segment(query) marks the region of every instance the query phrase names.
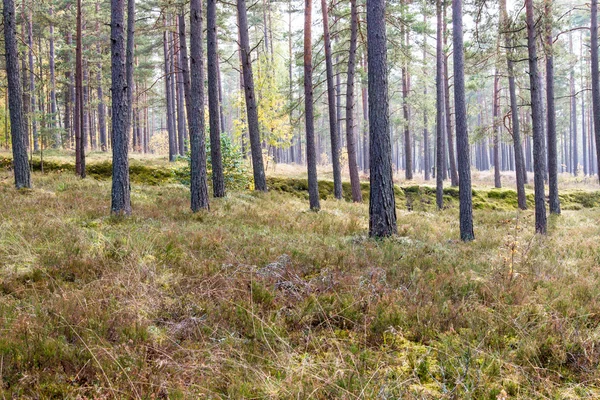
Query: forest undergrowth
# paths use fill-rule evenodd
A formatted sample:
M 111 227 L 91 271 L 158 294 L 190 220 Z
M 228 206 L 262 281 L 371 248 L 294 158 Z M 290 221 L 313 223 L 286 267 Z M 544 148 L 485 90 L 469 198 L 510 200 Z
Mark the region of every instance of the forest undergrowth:
M 466 244 L 459 241 L 458 211 L 452 190 L 447 191 L 448 208 L 440 212 L 429 206 L 424 186 L 404 186 L 397 190 L 399 236 L 384 240 L 368 240 L 368 205 L 325 199 L 320 213 L 310 212 L 299 187 L 293 190 L 273 190 L 269 193 L 235 192 L 222 199 L 211 199 L 211 211 L 193 215 L 189 210 L 189 190 L 179 183 L 132 184 L 133 217 L 124 219 L 109 216 L 110 180 L 79 179 L 67 172 L 34 173 L 34 190 L 15 191 L 10 172 L 0 169 L 0 392 L 3 398 L 214 398 L 475 399 L 600 398 L 600 209 L 595 201 L 579 201 L 580 192 L 564 192 L 566 211 L 550 220 L 548 237 L 534 236 L 532 211 L 516 211 L 510 190 L 475 190 L 487 206 L 474 209 L 476 241 Z M 280 177 L 269 182 L 294 188 L 293 181 Z

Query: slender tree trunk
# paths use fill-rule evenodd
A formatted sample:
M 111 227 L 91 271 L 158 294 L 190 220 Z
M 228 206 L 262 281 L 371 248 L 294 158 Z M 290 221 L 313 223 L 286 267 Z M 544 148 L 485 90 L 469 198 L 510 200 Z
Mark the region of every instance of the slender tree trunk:
M 539 79 L 537 62 L 536 39 L 534 20 L 533 0 L 525 0 L 528 41 L 529 67 L 531 94 L 532 120 L 533 129 L 534 177 L 536 232 L 545 235 L 547 228 L 545 197 L 544 178 L 545 164 L 544 166 L 543 148 L 544 144 L 542 122 L 543 109 L 542 104 L 542 96 L 539 85 Z
M 581 112 L 582 134 L 582 160 L 584 176 L 587 176 L 589 173 L 589 169 L 587 139 L 586 123 L 585 110 L 585 99 L 586 95 L 584 92 L 581 96 Z M 580 57 L 582 61 L 584 60 L 583 46 L 584 40 L 583 32 L 581 30 L 580 41 Z M 585 76 L 584 69 L 584 62 L 581 62 L 581 84 L 582 88 L 586 87 L 584 77 Z
M 450 79 L 449 72 L 449 54 L 445 54 L 444 71 L 445 79 L 444 83 L 445 107 L 446 127 L 445 132 L 447 141 L 443 144 L 446 147 L 444 157 L 448 159 L 449 163 L 451 186 L 455 187 L 459 185 L 459 176 L 457 169 L 455 150 L 455 142 L 453 130 L 450 95 L 450 87 L 449 83 Z M 443 37 L 444 41 L 444 48 L 447 49 L 447 39 L 449 35 L 447 34 L 446 15 L 446 0 L 444 0 L 443 11 L 443 25 L 444 33 Z
M 499 81 L 500 79 L 497 67 L 494 76 L 493 109 L 493 147 L 494 169 L 494 178 L 495 188 L 502 188 L 501 179 L 500 163 L 499 154 L 499 148 L 500 134 L 499 121 L 498 121 L 500 112 L 499 85 Z
M 184 109 L 185 105 L 184 100 L 184 96 L 183 81 L 181 69 L 181 56 L 179 48 L 179 38 L 177 34 L 174 34 L 175 43 L 174 54 L 175 73 L 176 93 L 177 115 L 178 122 L 177 126 L 178 138 L 178 152 L 180 156 L 185 156 L 185 139 L 186 133 L 185 113 Z M 176 20 L 177 30 L 178 32 L 178 17 Z
M 254 91 L 254 84 L 251 61 L 251 57 L 249 41 L 247 12 L 245 0 L 237 0 L 238 21 L 241 51 L 242 65 L 248 125 L 250 140 L 255 189 L 259 191 L 267 191 L 267 187 L 263 161 L 256 99 Z
M 370 130 L 370 179 L 369 232 L 371 237 L 384 237 L 393 235 L 397 233 L 397 226 L 390 141 L 389 121 L 388 84 L 385 14 L 385 0 L 367 0 L 367 23 L 369 102 Z
M 443 183 L 445 166 L 444 153 L 444 125 L 445 121 L 444 114 L 445 110 L 444 103 L 444 72 L 443 35 L 443 31 L 442 26 L 443 22 L 442 9 L 442 0 L 436 0 L 437 31 L 436 52 L 436 145 L 436 168 L 435 172 L 436 182 L 436 203 L 439 210 L 443 209 Z
M 50 102 L 51 122 L 50 126 L 54 136 L 54 143 L 53 147 L 57 148 L 61 146 L 61 138 L 60 131 L 56 128 L 57 114 L 56 85 L 55 72 L 55 52 L 54 35 L 53 12 L 53 7 L 51 4 L 49 11 L 50 26 L 49 27 L 49 59 L 50 81 Z
M 507 60 L 510 100 L 512 120 L 512 133 L 515 156 L 515 167 L 518 204 L 519 208 L 523 210 L 527 208 L 525 191 L 524 186 L 526 179 L 526 172 L 524 162 L 523 148 L 521 141 L 517 98 L 516 91 L 516 86 L 514 72 L 514 62 L 512 59 L 512 41 L 510 35 L 511 26 L 506 9 L 506 0 L 501 0 L 500 3 L 501 12 L 503 16 L 503 28 L 505 32 L 505 42 L 507 54 Z
M 458 161 L 459 187 L 460 211 L 460 236 L 463 241 L 469 241 L 474 240 L 471 179 L 466 103 L 465 97 L 464 72 L 463 30 L 462 15 L 462 0 L 453 0 L 452 6 L 454 61 L 454 90 L 456 133 Z
M 209 115 L 210 129 L 210 142 L 212 173 L 213 193 L 214 197 L 225 197 L 225 188 L 222 161 L 221 148 L 221 138 L 219 113 L 218 68 L 217 29 L 216 0 L 207 0 L 207 62 L 208 84 Z
M 556 119 L 554 95 L 554 75 L 553 52 L 552 19 L 552 0 L 545 0 L 545 10 L 547 23 L 546 30 L 546 82 L 547 104 L 547 134 L 549 190 L 549 205 L 550 213 L 557 214 L 561 214 L 558 186 L 557 144 L 556 127 Z
M 596 162 L 598 174 L 600 179 L 600 95 L 600 91 L 598 51 L 598 0 L 591 0 L 591 27 L 590 31 L 591 35 L 591 53 L 592 97 L 592 102 L 593 122 L 596 150 Z
M 404 123 L 404 145 L 405 167 L 405 177 L 408 181 L 413 179 L 413 157 L 411 145 L 410 122 L 408 98 L 409 85 L 408 62 L 403 58 L 401 67 L 402 77 L 402 103 Z M 401 25 L 400 33 L 401 39 L 401 46 L 406 54 L 407 52 L 406 47 L 408 44 L 408 33 L 405 27 L 404 20 Z M 402 1 L 401 5 L 405 7 Z
M 10 123 L 13 159 L 13 166 L 15 183 L 16 189 L 31 188 L 30 172 L 27 151 L 27 131 L 24 120 L 23 109 L 23 98 L 19 66 L 17 41 L 16 36 L 16 16 L 14 0 L 3 0 L 4 33 L 5 45 L 6 70 L 8 85 L 8 95 L 10 114 Z
M 354 109 L 355 103 L 354 98 L 354 94 L 356 55 L 357 43 L 358 21 L 358 13 L 356 4 L 356 0 L 350 0 L 351 8 L 351 26 L 350 49 L 348 63 L 348 77 L 346 93 L 346 144 L 347 148 L 349 169 L 352 191 L 352 197 L 354 202 L 362 202 L 362 194 L 358 170 L 356 146 L 354 132 Z
M 430 156 L 429 131 L 428 114 L 426 109 L 424 109 L 423 114 L 423 160 L 424 180 L 429 182 L 431 173 Z M 424 33 L 423 38 L 423 70 L 424 76 L 427 76 L 427 35 L 428 34 Z M 428 92 L 426 83 L 423 86 L 423 92 L 424 98 L 427 98 Z M 427 24 L 427 17 L 425 13 L 423 17 L 425 27 Z
M 312 0 L 305 0 L 304 45 L 304 82 L 305 104 L 306 145 L 309 197 L 310 209 L 317 211 L 320 209 L 319 190 L 317 176 L 317 166 L 314 125 L 313 102 L 312 65 L 312 38 L 311 34 L 312 22 Z
M 202 40 L 202 0 L 190 0 L 190 62 L 189 67 L 185 39 L 185 21 L 182 14 L 179 21 L 180 47 L 183 61 L 182 63 L 188 122 L 190 139 L 191 169 L 190 173 L 191 205 L 192 212 L 197 212 L 203 209 L 209 210 L 209 199 L 207 183 L 206 157 L 204 123 L 204 72 Z
M 572 148 L 571 155 L 572 165 L 571 169 L 574 176 L 577 176 L 578 172 L 578 144 L 577 135 L 578 137 L 577 128 L 577 101 L 575 89 L 575 80 L 574 65 L 572 65 L 570 73 L 570 119 L 571 123 L 570 124 L 572 140 Z M 574 55 L 573 49 L 572 32 L 569 35 L 569 52 Z
M 83 98 L 83 73 L 82 50 L 82 23 L 81 0 L 77 0 L 76 55 L 76 67 L 75 98 L 76 96 L 74 119 L 75 124 L 76 172 L 81 178 L 85 178 L 86 174 L 85 159 L 85 146 L 83 129 L 84 125 Z
M 336 102 L 334 82 L 331 44 L 331 40 L 329 31 L 328 8 L 326 0 L 321 0 L 321 5 L 323 18 L 324 40 L 326 67 L 328 100 L 329 122 L 331 146 L 334 186 L 334 195 L 336 199 L 342 199 L 342 183 L 341 176 L 340 155 L 339 136 L 336 109 Z
M 111 0 L 111 71 L 112 85 L 111 89 L 112 97 L 112 153 L 113 157 L 112 174 L 111 213 L 115 215 L 131 215 L 128 149 L 128 120 L 131 112 L 130 91 L 128 87 L 128 75 L 129 61 L 126 57 L 124 14 L 125 0 Z M 133 40 L 128 27 L 128 42 Z M 133 22 L 133 13 L 128 13 L 128 18 Z M 128 51 L 131 46 L 127 43 Z M 135 0 L 128 0 L 129 4 Z M 131 10 L 131 3 L 127 10 Z
M 364 166 L 363 171 L 368 173 L 369 167 L 369 126 L 368 103 L 368 85 L 365 78 L 361 80 L 363 115 L 363 155 L 364 159 L 363 162 Z M 363 71 L 368 71 L 367 64 L 366 55 L 362 57 Z
M 176 153 L 175 130 L 172 111 L 173 109 L 173 102 L 171 86 L 172 75 L 170 59 L 171 60 L 169 45 L 169 36 L 167 28 L 167 20 L 165 17 L 164 24 L 165 29 L 163 37 L 165 80 L 166 109 L 169 150 L 169 159 L 171 162 L 175 161 Z
M 28 50 L 29 72 L 29 82 L 30 94 L 29 92 L 30 100 L 31 114 L 33 141 L 34 152 L 38 152 L 40 150 L 39 145 L 39 140 L 37 127 L 36 108 L 35 81 L 33 49 L 33 29 L 32 12 L 30 8 L 28 16 Z

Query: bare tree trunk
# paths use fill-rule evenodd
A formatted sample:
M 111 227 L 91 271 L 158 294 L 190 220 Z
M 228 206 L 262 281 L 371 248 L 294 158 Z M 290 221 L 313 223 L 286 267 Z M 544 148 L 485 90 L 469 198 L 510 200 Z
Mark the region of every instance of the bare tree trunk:
M 172 101 L 173 103 L 171 86 L 172 72 L 170 66 L 169 35 L 167 29 L 167 20 L 165 17 L 164 24 L 165 29 L 163 37 L 164 57 L 165 81 L 166 109 L 169 150 L 169 159 L 171 162 L 175 161 L 176 154 L 175 131 L 172 111 L 173 109 Z
M 464 80 L 464 60 L 462 10 L 462 0 L 453 0 L 452 7 L 454 57 L 454 89 L 456 134 L 458 162 L 459 184 L 460 216 L 460 236 L 463 241 L 470 241 L 474 240 L 473 220 L 472 209 L 472 196 L 470 162 L 469 145 Z
M 51 4 L 49 11 L 50 26 L 49 27 L 49 58 L 50 80 L 50 102 L 51 122 L 50 126 L 53 132 L 54 138 L 54 143 L 53 147 L 57 148 L 61 146 L 61 137 L 60 132 L 57 128 L 56 124 L 57 118 L 56 82 L 55 75 L 55 52 L 54 35 L 53 12 L 53 7 Z
M 38 152 L 40 150 L 38 132 L 37 128 L 36 107 L 35 82 L 34 64 L 33 51 L 33 30 L 32 13 L 31 8 L 28 15 L 28 49 L 29 71 L 29 80 L 30 94 L 29 92 L 30 99 L 31 115 L 33 138 L 33 147 L 34 152 Z
M 112 174 L 111 213 L 117 215 L 131 215 L 128 149 L 128 121 L 131 112 L 130 91 L 128 87 L 128 60 L 126 56 L 124 15 L 124 0 L 111 0 L 111 71 L 112 85 L 111 89 L 112 97 L 112 153 L 113 157 Z M 129 12 L 128 19 L 133 24 L 134 14 Z M 134 40 L 129 35 L 130 28 L 128 28 L 128 42 Z M 129 11 L 133 7 L 129 3 L 128 7 Z M 128 0 L 132 4 L 135 0 Z
M 245 0 L 237 0 L 238 21 L 240 41 L 245 98 L 246 102 L 248 126 L 250 139 L 255 190 L 262 191 L 267 191 L 267 187 L 262 154 L 256 99 L 254 91 L 254 83 L 252 70 L 250 48 L 249 42 L 247 12 Z
M 435 172 L 436 180 L 436 203 L 439 210 L 443 209 L 443 183 L 445 166 L 444 153 L 444 125 L 445 121 L 444 114 L 445 110 L 444 101 L 444 70 L 443 37 L 443 32 L 442 25 L 443 21 L 442 10 L 442 0 L 436 0 L 437 29 L 436 52 L 436 144 L 436 168 Z
M 190 65 L 188 65 L 187 49 L 185 39 L 185 20 L 182 14 L 179 19 L 180 50 L 182 54 L 182 70 L 184 81 L 190 141 L 191 166 L 190 171 L 191 211 L 197 212 L 203 209 L 209 210 L 209 198 L 207 184 L 206 155 L 204 125 L 204 71 L 202 48 L 202 17 L 201 0 L 190 0 Z
M 82 23 L 81 0 L 77 0 L 77 23 L 76 46 L 76 76 L 75 89 L 76 95 L 74 119 L 75 125 L 76 157 L 76 172 L 81 178 L 85 178 L 86 174 L 85 159 L 85 146 L 83 129 L 84 125 L 83 98 L 83 73 L 82 50 Z
M 312 44 L 311 40 L 312 16 L 312 0 L 305 0 L 304 47 L 304 81 L 305 103 L 306 146 L 308 177 L 309 199 L 310 209 L 317 211 L 320 209 L 320 205 L 319 190 L 317 176 L 317 167 L 314 126 L 313 103 L 312 64 Z
M 351 8 L 351 26 L 350 49 L 348 63 L 348 77 L 346 93 L 346 144 L 347 148 L 349 169 L 352 192 L 352 197 L 354 202 L 362 202 L 362 194 L 358 170 L 356 146 L 354 132 L 354 109 L 355 103 L 354 99 L 355 69 L 357 42 L 358 20 L 358 13 L 356 4 L 356 0 L 350 0 Z
M 365 78 L 361 82 L 361 92 L 363 111 L 363 158 L 364 156 L 363 164 L 364 166 L 363 171 L 368 173 L 369 165 L 369 126 L 368 103 L 368 85 Z M 366 55 L 362 57 L 363 71 L 368 71 L 367 64 Z
M 591 64 L 592 86 L 592 102 L 593 122 L 596 150 L 596 165 L 598 166 L 597 171 L 600 179 L 600 92 L 598 52 L 598 0 L 591 0 L 591 27 L 590 31 L 591 35 Z
M 430 156 L 429 131 L 429 126 L 427 110 L 424 108 L 423 115 L 423 160 L 424 180 L 429 182 L 431 173 Z M 428 75 L 426 69 L 427 67 L 427 35 L 428 34 L 424 33 L 423 38 L 423 68 L 424 76 Z M 426 83 L 424 84 L 423 93 L 426 99 L 428 92 Z M 424 12 L 424 24 L 427 25 L 427 17 Z
M 545 10 L 547 22 L 546 31 L 546 76 L 547 110 L 547 136 L 548 158 L 549 192 L 549 204 L 550 214 L 561 214 L 558 186 L 556 122 L 555 104 L 554 97 L 554 75 L 553 52 L 552 19 L 552 0 L 545 0 Z
M 527 208 L 525 191 L 524 186 L 526 179 L 526 173 L 524 162 L 523 148 L 521 142 L 519 118 L 514 71 L 514 64 L 511 53 L 512 45 L 512 41 L 510 35 L 510 25 L 506 8 L 506 0 L 501 0 L 500 3 L 501 12 L 503 16 L 503 28 L 505 32 L 505 42 L 507 54 L 507 62 L 510 98 L 512 121 L 512 133 L 515 156 L 515 164 L 516 180 L 518 204 L 519 208 L 523 210 Z
M 570 128 L 572 140 L 571 159 L 572 165 L 571 169 L 574 176 L 577 176 L 578 171 L 578 161 L 577 118 L 577 101 L 575 89 L 575 79 L 574 66 L 572 66 L 570 73 Z M 569 53 L 574 55 L 573 49 L 572 32 L 569 35 Z
M 333 72 L 331 41 L 329 30 L 328 11 L 327 0 L 321 0 L 321 5 L 323 18 L 324 40 L 326 67 L 328 100 L 329 122 L 331 145 L 332 161 L 334 185 L 334 195 L 336 199 L 342 199 L 342 183 L 341 176 L 340 155 L 339 136 L 336 109 L 336 102 Z
M 533 0 L 525 0 L 528 41 L 529 69 L 531 93 L 531 99 L 533 134 L 534 172 L 535 219 L 536 233 L 545 234 L 547 229 L 544 180 L 545 164 L 543 154 L 543 148 L 544 144 L 542 122 L 543 115 L 542 96 L 539 85 L 539 79 L 537 62 L 536 39 L 534 20 Z
M 445 107 L 446 127 L 445 132 L 447 141 L 443 144 L 446 148 L 444 152 L 444 158 L 448 158 L 449 162 L 451 186 L 455 187 L 459 185 L 459 176 L 457 170 L 455 150 L 455 143 L 453 129 L 451 108 L 450 95 L 450 87 L 449 83 L 450 79 L 448 66 L 449 62 L 449 54 L 444 54 L 444 74 L 445 78 L 444 83 L 444 93 L 445 99 L 444 103 Z M 443 9 L 443 28 L 444 30 L 443 41 L 444 48 L 448 48 L 447 43 L 448 33 L 447 35 L 446 14 L 446 0 L 444 0 Z M 444 176 L 446 173 L 446 169 L 444 169 Z
M 183 81 L 181 69 L 181 56 L 179 48 L 179 38 L 177 34 L 174 34 L 175 44 L 174 53 L 176 93 L 177 113 L 178 125 L 177 123 L 178 133 L 178 152 L 180 156 L 185 156 L 185 139 L 186 133 L 185 113 L 184 109 L 185 105 L 184 96 Z M 177 30 L 178 32 L 178 17 L 176 20 Z
M 496 68 L 494 79 L 493 106 L 493 144 L 494 166 L 494 176 L 495 188 L 502 188 L 501 179 L 499 153 L 500 128 L 498 119 L 500 112 L 499 86 L 499 82 L 500 78 L 499 75 L 498 68 Z
M 403 58 L 401 67 L 402 75 L 402 103 L 404 123 L 404 145 L 405 167 L 405 177 L 408 181 L 413 179 L 413 162 L 411 145 L 410 122 L 408 98 L 409 84 L 409 79 L 407 61 Z M 403 21 L 401 25 L 400 33 L 401 39 L 401 46 L 405 52 L 408 44 L 408 33 L 405 27 L 405 22 Z M 405 6 L 402 1 L 402 6 Z
M 208 0 L 207 5 L 207 63 L 208 85 L 209 114 L 210 130 L 210 143 L 212 172 L 213 194 L 217 198 L 225 196 L 225 187 L 222 162 L 221 147 L 221 138 L 219 113 L 218 74 L 217 23 L 216 8 L 216 0 Z
M 385 15 L 385 0 L 367 0 L 367 23 L 369 102 L 370 130 L 370 178 L 369 235 L 376 238 L 390 236 L 397 233 L 397 226 L 393 179 L 389 125 L 388 81 Z
M 18 62 L 18 51 L 16 35 L 16 16 L 14 0 L 3 0 L 4 33 L 5 45 L 6 70 L 8 85 L 8 95 L 10 114 L 12 148 L 15 185 L 17 189 L 26 188 L 31 188 L 30 170 L 29 167 L 26 142 L 27 138 L 23 112 L 23 98 L 20 74 Z

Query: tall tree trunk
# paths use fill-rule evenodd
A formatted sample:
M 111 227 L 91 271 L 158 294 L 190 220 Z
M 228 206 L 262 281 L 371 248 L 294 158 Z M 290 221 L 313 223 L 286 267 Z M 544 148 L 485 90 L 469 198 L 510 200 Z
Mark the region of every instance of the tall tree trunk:
M 466 104 L 465 96 L 464 73 L 463 27 L 462 16 L 462 0 L 453 0 L 452 6 L 453 34 L 453 43 L 454 51 L 453 55 L 454 67 L 454 89 L 455 111 L 458 171 L 459 179 L 460 221 L 460 236 L 463 241 L 470 241 L 474 239 L 472 207 L 472 197 L 470 164 L 469 145 Z
M 219 57 L 217 59 L 217 78 L 218 82 L 219 102 L 219 110 L 221 129 L 222 133 L 226 132 L 226 128 L 225 115 L 223 108 L 223 89 L 221 73 Z M 218 52 L 216 56 L 218 57 Z M 218 41 L 217 46 L 218 48 Z
M 455 142 L 453 130 L 450 95 L 450 87 L 449 83 L 450 79 L 448 66 L 450 55 L 446 53 L 444 56 L 445 57 L 444 68 L 444 74 L 445 78 L 444 83 L 445 108 L 446 126 L 445 133 L 447 141 L 444 144 L 444 158 L 447 158 L 449 162 L 451 186 L 459 186 L 459 176 L 457 170 L 455 150 Z M 447 49 L 447 37 L 448 39 L 446 20 L 446 0 L 444 0 L 443 11 L 443 25 L 444 33 L 443 37 L 444 41 L 444 48 Z M 444 174 L 446 174 L 445 169 Z
M 571 67 L 570 76 L 570 124 L 572 140 L 572 150 L 571 154 L 572 164 L 572 174 L 577 177 L 578 169 L 578 144 L 577 135 L 578 137 L 577 128 L 577 101 L 575 89 L 575 80 L 574 65 Z M 569 52 L 574 55 L 573 49 L 572 32 L 569 35 Z
M 589 169 L 587 140 L 585 102 L 586 93 L 582 93 L 581 98 L 581 112 L 582 134 L 582 160 L 584 176 L 587 176 L 589 173 Z M 583 33 L 581 30 L 580 41 L 580 59 L 584 61 L 583 54 L 584 56 L 583 49 L 584 38 Z M 584 71 L 584 66 L 585 62 L 581 62 L 581 84 L 582 88 L 586 87 L 584 79 L 585 74 Z
M 411 145 L 410 122 L 408 98 L 409 85 L 408 62 L 407 60 L 403 59 L 401 68 L 402 76 L 402 103 L 404 123 L 404 145 L 405 167 L 405 177 L 408 181 L 413 179 L 413 162 Z M 406 47 L 408 44 L 408 33 L 405 27 L 407 21 L 402 21 L 400 30 L 401 42 L 401 46 L 406 54 L 407 52 Z M 404 9 L 405 4 L 401 3 L 401 4 Z M 404 15 L 401 16 L 404 20 Z
M 495 188 L 502 188 L 501 177 L 499 153 L 500 132 L 499 117 L 500 112 L 499 83 L 500 77 L 497 67 L 494 76 L 493 108 L 493 147 L 494 169 L 494 178 Z
M 169 45 L 169 34 L 167 28 L 167 20 L 165 17 L 164 24 L 165 29 L 163 37 L 165 80 L 166 109 L 169 150 L 169 159 L 171 162 L 175 161 L 176 153 L 175 130 L 172 111 L 173 109 L 173 104 L 171 81 L 172 80 L 171 59 Z
M 50 92 L 51 124 L 50 124 L 54 137 L 54 147 L 57 148 L 61 146 L 61 139 L 60 130 L 58 130 L 56 125 L 57 117 L 56 83 L 55 74 L 55 52 L 54 35 L 53 12 L 53 7 L 51 4 L 49 11 L 50 24 L 49 29 L 49 58 L 50 80 Z
M 10 114 L 12 150 L 13 156 L 13 166 L 15 183 L 16 189 L 31 188 L 30 172 L 27 151 L 27 130 L 24 122 L 22 85 L 19 68 L 18 51 L 16 35 L 16 16 L 14 0 L 3 0 L 4 33 L 5 45 L 6 70 L 8 85 L 8 95 Z
M 245 98 L 246 102 L 248 127 L 250 139 L 254 180 L 255 189 L 259 191 L 267 191 L 267 187 L 263 161 L 256 99 L 254 91 L 254 83 L 252 69 L 248 30 L 247 10 L 245 0 L 237 0 L 238 21 L 241 51 Z
M 423 158 L 424 180 L 429 182 L 431 173 L 430 156 L 429 131 L 428 114 L 426 108 L 423 112 Z M 423 68 L 424 76 L 427 76 L 427 35 L 428 34 L 424 33 L 423 38 Z M 428 92 L 426 83 L 423 86 L 423 92 L 424 98 L 427 98 Z M 423 17 L 425 27 L 427 24 L 427 17 L 425 12 Z
M 591 27 L 590 31 L 591 35 L 591 70 L 592 80 L 592 102 L 593 122 L 596 150 L 596 163 L 599 177 L 600 179 L 600 91 L 598 51 L 598 0 L 591 0 Z
M 366 78 L 361 80 L 361 92 L 363 111 L 363 158 L 364 158 L 363 162 L 364 166 L 363 171 L 368 172 L 369 166 L 369 126 L 368 103 L 368 85 Z M 363 71 L 368 72 L 366 55 L 362 57 Z
M 75 98 L 76 96 L 74 119 L 75 124 L 76 160 L 76 172 L 81 178 L 85 178 L 86 174 L 85 159 L 85 147 L 83 127 L 84 127 L 83 96 L 83 72 L 82 49 L 82 23 L 81 0 L 77 0 L 76 57 L 76 67 Z
M 512 43 L 510 30 L 511 26 L 506 9 L 506 0 L 501 0 L 500 5 L 503 22 L 503 28 L 505 32 L 505 40 L 509 87 L 510 99 L 510 104 L 512 119 L 512 133 L 515 156 L 515 166 L 518 206 L 523 210 L 527 208 L 525 191 L 524 186 L 526 179 L 526 172 L 524 162 L 523 148 L 521 141 L 517 98 L 516 91 L 516 86 L 514 72 L 514 62 L 512 58 Z
M 369 102 L 370 130 L 370 178 L 369 233 L 371 237 L 384 237 L 393 235 L 397 233 L 397 226 L 389 126 L 389 111 L 387 57 L 387 46 L 385 19 L 385 0 L 367 0 L 367 23 Z
M 305 103 L 306 146 L 308 177 L 309 199 L 310 209 L 316 211 L 320 209 L 320 204 L 318 183 L 317 176 L 317 166 L 315 140 L 313 105 L 312 62 L 312 38 L 311 34 L 312 22 L 312 0 L 305 0 L 304 41 L 304 81 Z
M 336 109 L 336 102 L 334 82 L 331 43 L 329 28 L 327 1 L 321 0 L 321 5 L 323 18 L 324 40 L 326 67 L 328 100 L 329 122 L 331 146 L 334 186 L 334 195 L 336 199 L 342 199 L 342 182 L 341 177 L 340 154 L 339 136 Z
M 191 167 L 190 174 L 191 204 L 191 211 L 197 212 L 203 209 L 209 210 L 209 198 L 207 184 L 206 155 L 204 125 L 204 71 L 202 48 L 202 17 L 201 0 L 190 0 L 190 66 L 188 63 L 185 28 L 185 20 L 182 14 L 179 19 L 180 50 L 182 54 L 182 69 L 186 99 L 187 112 L 190 140 Z
M 28 50 L 29 72 L 29 82 L 30 94 L 29 92 L 30 99 L 31 115 L 34 152 L 38 152 L 40 148 L 39 145 L 39 139 L 37 126 L 36 109 L 35 80 L 34 66 L 33 49 L 33 29 L 32 12 L 30 8 L 28 16 Z
M 126 55 L 124 15 L 124 0 L 111 0 L 111 71 L 112 85 L 111 89 L 112 97 L 112 154 L 113 158 L 112 175 L 111 212 L 116 215 L 131 215 L 128 149 L 128 121 L 131 112 L 130 91 L 128 85 L 129 60 Z M 128 12 L 128 42 L 133 40 L 129 33 L 129 19 L 133 23 L 133 13 Z M 129 12 L 132 6 L 128 4 Z M 128 0 L 132 4 L 135 0 Z M 129 42 L 127 46 L 129 52 Z
M 221 143 L 220 120 L 219 116 L 218 73 L 217 25 L 216 6 L 216 0 L 207 0 L 207 57 L 208 89 L 210 133 L 210 142 L 212 173 L 213 193 L 214 197 L 225 197 L 225 188 L 222 161 L 221 148 Z
M 351 8 L 351 26 L 350 49 L 348 63 L 346 98 L 346 144 L 347 148 L 349 169 L 352 192 L 352 197 L 354 202 L 362 202 L 362 194 L 358 170 L 356 146 L 354 132 L 354 108 L 355 104 L 354 97 L 355 71 L 357 43 L 358 21 L 358 13 L 356 4 L 356 0 L 350 0 Z
M 539 85 L 539 79 L 537 62 L 536 39 L 536 34 L 534 22 L 534 15 L 533 0 L 525 0 L 528 41 L 529 69 L 531 93 L 532 123 L 533 139 L 534 167 L 535 217 L 536 232 L 545 235 L 547 228 L 544 180 L 545 162 L 544 164 L 543 149 L 544 145 L 542 121 L 543 116 L 542 95 Z
M 437 29 L 436 52 L 436 163 L 436 168 L 435 172 L 436 180 L 436 203 L 439 210 L 443 209 L 443 183 L 445 166 L 444 153 L 444 125 L 445 121 L 444 114 L 445 110 L 444 101 L 444 70 L 443 37 L 443 31 L 442 26 L 443 22 L 442 7 L 442 0 L 436 0 Z
M 552 0 L 545 0 L 545 9 L 547 25 L 546 26 L 546 82 L 547 104 L 547 131 L 549 194 L 549 207 L 550 213 L 557 214 L 561 214 L 558 186 L 557 144 L 556 127 L 556 119 L 554 95 L 554 75 L 553 52 L 552 19 Z
M 108 148 L 107 143 L 106 122 L 105 109 L 103 89 L 102 80 L 103 82 L 102 69 L 102 63 L 103 62 L 99 61 L 97 67 L 97 73 L 96 77 L 97 83 L 98 112 L 99 138 L 100 146 L 102 151 L 106 152 Z M 102 54 L 101 49 L 99 41 L 96 45 L 96 51 L 99 56 Z M 100 5 L 99 2 L 96 2 L 96 13 L 99 13 L 100 9 Z M 96 24 L 96 31 L 99 32 L 100 27 L 98 21 Z
M 179 38 L 177 34 L 174 34 L 175 44 L 174 54 L 176 91 L 177 115 L 178 122 L 177 126 L 178 128 L 178 152 L 180 156 L 185 156 L 185 140 L 186 132 L 185 113 L 184 109 L 185 105 L 184 97 L 183 80 L 181 69 L 181 56 L 179 44 Z M 178 18 L 176 18 L 177 33 L 179 31 L 178 26 Z

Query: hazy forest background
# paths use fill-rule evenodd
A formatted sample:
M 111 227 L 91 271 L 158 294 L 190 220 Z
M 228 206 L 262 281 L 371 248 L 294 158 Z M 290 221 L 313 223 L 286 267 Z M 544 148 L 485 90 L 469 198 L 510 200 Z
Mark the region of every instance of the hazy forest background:
M 598 63 L 597 0 L 350 0 L 346 1 L 282 0 L 3 0 L 3 50 L 0 72 L 0 393 L 3 398 L 158 398 L 575 399 L 600 397 L 600 172 L 600 89 Z

